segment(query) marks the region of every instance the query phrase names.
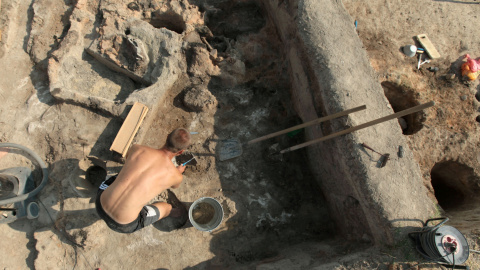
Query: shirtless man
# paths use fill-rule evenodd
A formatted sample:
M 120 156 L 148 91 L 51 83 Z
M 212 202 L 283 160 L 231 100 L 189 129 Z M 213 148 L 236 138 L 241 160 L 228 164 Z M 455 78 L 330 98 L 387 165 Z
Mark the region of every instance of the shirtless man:
M 100 185 L 96 200 L 96 209 L 98 214 L 112 230 L 122 233 L 132 233 L 165 217 L 179 217 L 186 214 L 186 208 L 178 201 L 179 206 L 173 208 L 171 204 L 164 202 L 158 202 L 148 205 L 147 203 L 166 189 L 179 187 L 182 181 L 185 166 L 175 167 L 171 159 L 181 154 L 190 145 L 190 133 L 185 129 L 176 129 L 168 135 L 165 145 L 160 150 L 140 145 L 133 145 L 128 151 L 125 163 L 119 174 L 108 179 Z

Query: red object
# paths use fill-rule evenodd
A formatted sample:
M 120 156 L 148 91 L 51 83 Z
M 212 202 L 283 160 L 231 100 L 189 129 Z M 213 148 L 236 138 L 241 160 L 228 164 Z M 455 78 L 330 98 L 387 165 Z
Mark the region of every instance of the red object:
M 480 70 L 480 58 L 474 59 L 471 58 L 469 54 L 466 54 L 464 57 L 465 60 L 466 58 L 466 62 L 469 67 L 469 70 L 474 73 Z

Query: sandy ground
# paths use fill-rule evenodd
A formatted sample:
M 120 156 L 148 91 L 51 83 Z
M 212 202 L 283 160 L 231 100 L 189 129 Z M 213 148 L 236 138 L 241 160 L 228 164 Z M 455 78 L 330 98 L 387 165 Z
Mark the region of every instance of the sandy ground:
M 107 160 L 108 173 L 113 174 L 121 168 L 108 150 L 123 120 L 81 107 L 56 101 L 50 94 L 45 62 L 49 52 L 58 46 L 58 39 L 65 30 L 62 18 L 73 5 L 68 1 L 44 1 L 42 5 L 55 7 L 50 10 L 51 18 L 43 22 L 49 31 L 35 42 L 44 43 L 44 50 L 32 52 L 32 28 L 34 3 L 29 1 L 3 0 L 0 14 L 2 33 L 0 52 L 0 97 L 6 101 L 0 109 L 0 142 L 12 142 L 24 145 L 38 153 L 50 166 L 50 182 L 39 197 L 41 210 L 40 218 L 35 220 L 22 219 L 10 224 L 0 224 L 1 248 L 0 265 L 7 269 L 95 269 L 182 269 L 186 268 L 221 269 L 225 267 L 252 268 L 251 262 L 277 256 L 280 248 L 292 244 L 330 239 L 335 230 L 330 221 L 321 193 L 305 165 L 305 153 L 300 150 L 286 160 L 270 159 L 268 153 L 271 142 L 245 149 L 241 157 L 227 162 L 217 162 L 215 155 L 219 148 L 219 140 L 235 137 L 243 141 L 299 123 L 290 105 L 285 70 L 281 58 L 275 30 L 256 13 L 255 6 L 215 17 L 218 21 L 225 20 L 236 29 L 243 29 L 240 34 L 213 21 L 210 28 L 232 38 L 240 37 L 230 53 L 245 63 L 247 69 L 242 84 L 219 79 L 184 75 L 163 100 L 154 121 L 147 128 L 142 143 L 154 147 L 161 147 L 169 130 L 181 126 L 198 133 L 189 151 L 197 157 L 197 165 L 187 168 L 183 185 L 175 192 L 180 199 L 188 204 L 201 197 L 213 197 L 221 202 L 225 212 L 224 223 L 213 233 L 201 232 L 189 225 L 170 234 L 151 227 L 130 236 L 120 235 L 108 230 L 92 209 L 92 190 L 81 193 L 74 188 L 76 179 L 91 165 L 85 159 L 89 154 Z M 381 83 L 388 89 L 390 81 L 394 88 L 412 92 L 412 102 L 437 101 L 437 110 L 421 121 L 411 120 L 421 128 L 408 138 L 433 199 L 432 170 L 437 163 L 455 161 L 462 165 L 453 172 L 468 172 L 466 177 L 478 177 L 480 168 L 479 149 L 479 123 L 474 119 L 479 115 L 478 82 L 466 85 L 459 80 L 447 81 L 444 76 L 448 73 L 459 73 L 459 59 L 465 52 L 480 58 L 480 43 L 475 34 L 480 6 L 475 1 L 362 1 L 344 0 L 344 5 L 358 25 L 357 30 Z M 402 46 L 415 43 L 413 36 L 427 33 L 442 56 L 416 70 L 416 58 L 407 58 L 401 51 Z M 200 79 L 216 99 L 219 105 L 198 113 L 186 108 L 182 102 L 185 95 Z M 478 221 L 464 222 L 477 212 L 445 211 L 449 216 L 468 215 L 453 222 L 467 234 L 471 248 L 479 249 Z M 408 241 L 387 252 L 399 257 L 391 261 L 405 262 L 419 260 L 407 249 Z M 301 139 L 301 135 L 281 137 L 275 141 L 281 147 L 297 144 Z M 0 160 L 3 168 L 25 163 L 21 158 L 10 158 L 11 154 Z M 480 269 L 478 255 L 472 254 L 471 269 Z M 368 269 L 368 264 L 354 263 L 347 269 Z M 337 256 L 352 249 L 343 245 L 337 252 Z M 209 1 L 211 11 L 222 1 Z M 425 69 L 430 66 L 440 67 L 434 74 Z M 384 262 L 377 269 L 386 269 L 388 263 Z M 404 98 L 393 95 L 392 101 Z M 197 5 L 203 1 L 190 1 Z M 91 1 L 93 8 L 98 3 Z

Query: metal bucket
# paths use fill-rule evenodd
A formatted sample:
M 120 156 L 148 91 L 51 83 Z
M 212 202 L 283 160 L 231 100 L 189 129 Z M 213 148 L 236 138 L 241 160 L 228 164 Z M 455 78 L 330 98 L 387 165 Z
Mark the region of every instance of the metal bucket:
M 208 197 L 202 197 L 194 202 L 191 206 L 188 213 L 189 219 L 192 225 L 197 229 L 201 231 L 211 231 L 217 228 L 221 224 L 223 217 L 223 209 L 220 203 L 216 200 L 212 198 Z

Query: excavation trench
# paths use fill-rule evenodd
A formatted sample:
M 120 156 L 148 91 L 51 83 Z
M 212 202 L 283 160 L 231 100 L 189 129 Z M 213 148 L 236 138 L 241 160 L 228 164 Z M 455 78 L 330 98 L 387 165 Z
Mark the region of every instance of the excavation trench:
M 412 199 L 405 197 L 422 186 L 419 169 L 412 159 L 401 160 L 407 174 L 402 174 L 392 165 L 380 170 L 371 164 L 358 146 L 363 141 L 370 145 L 371 134 L 366 131 L 344 136 L 283 155 L 277 153 L 281 150 L 328 134 L 417 104 L 413 97 L 405 99 L 400 88 L 386 84 L 385 93 L 379 83 L 374 81 L 365 51 L 358 44 L 358 39 L 346 24 L 338 24 L 339 31 L 321 24 L 339 17 L 350 18 L 344 9 L 331 4 L 307 8 L 294 1 L 228 1 L 190 1 L 203 9 L 205 22 L 210 31 L 197 27 L 198 36 L 189 33 L 184 39 L 189 41 L 185 47 L 187 70 L 167 92 L 161 106 L 156 110 L 145 136 L 144 145 L 162 146 L 169 131 L 178 127 L 185 127 L 194 133 L 194 143 L 189 150 L 198 160 L 185 173 L 189 197 L 193 201 L 201 197 L 214 197 L 219 199 L 225 209 L 224 227 L 210 239 L 210 250 L 228 264 L 249 263 L 276 256 L 290 246 L 311 241 L 318 242 L 327 240 L 336 235 L 345 239 L 372 244 L 394 242 L 391 226 L 403 227 L 403 223 L 392 225 L 397 220 L 422 219 L 430 214 L 430 205 L 426 200 L 426 192 Z M 372 113 L 360 113 L 330 121 L 249 146 L 243 144 L 242 154 L 235 159 L 220 161 L 214 157 L 221 149 L 222 140 L 234 138 L 243 143 L 255 138 L 308 121 L 365 104 Z M 167 36 L 174 36 L 170 32 L 183 33 L 187 28 L 180 17 L 170 12 L 154 13 L 147 21 Z M 387 137 L 406 146 L 402 131 L 397 123 L 386 123 L 375 129 L 375 147 L 388 149 Z M 422 128 L 422 115 L 406 120 L 405 134 L 413 134 Z M 340 32 L 349 35 L 341 37 L 355 49 L 345 51 L 333 41 Z M 126 29 L 128 37 L 139 37 L 136 23 Z M 322 15 L 307 13 L 324 8 L 332 12 L 331 18 L 319 18 L 330 12 L 322 10 Z M 385 185 L 378 179 L 392 179 L 397 186 Z M 318 17 L 319 25 L 312 25 L 309 16 Z M 421 205 L 416 212 L 412 212 L 409 203 Z M 393 111 L 385 106 L 385 94 L 390 101 Z M 336 63 L 347 60 L 354 69 Z M 371 194 L 389 194 L 375 198 Z M 348 80 L 340 74 L 351 74 Z
M 351 18 L 337 1 L 251 1 L 190 0 L 189 4 L 199 6 L 204 13 L 205 23 L 211 32 L 200 26 L 191 27 L 179 13 L 168 10 L 164 13 L 139 12 L 141 20 L 125 22 L 125 27 L 114 31 L 118 38 L 96 40 L 99 46 L 90 46 L 91 54 L 104 65 L 106 56 L 118 55 L 116 69 L 125 68 L 123 54 L 112 54 L 107 45 L 122 42 L 133 44 L 129 56 L 139 61 L 141 68 L 128 73 L 134 78 L 149 80 L 152 86 L 135 91 L 136 84 L 129 80 L 127 101 L 138 100 L 152 107 L 135 142 L 161 148 L 170 130 L 185 126 L 192 134 L 192 145 L 187 151 L 196 157 L 196 163 L 188 165 L 181 188 L 177 192 L 181 201 L 192 202 L 202 197 L 213 197 L 221 203 L 225 214 L 223 223 L 213 234 L 204 234 L 186 227 L 182 237 L 173 236 L 184 244 L 175 243 L 171 248 L 186 253 L 208 248 L 214 258 L 207 251 L 185 264 L 173 262 L 179 268 L 184 268 L 196 260 L 199 268 L 225 267 L 256 263 L 265 259 L 287 254 L 292 247 L 314 242 L 315 248 L 304 250 L 314 262 L 322 249 L 327 253 L 336 248 L 324 243 L 330 241 L 334 246 L 354 242 L 368 244 L 391 244 L 412 225 L 411 220 L 425 220 L 433 214 L 434 205 L 428 198 L 418 166 L 412 158 L 399 124 L 392 121 L 282 155 L 278 154 L 280 150 L 360 124 L 416 104 L 413 98 L 403 98 L 398 87 L 387 85 L 383 88 L 376 80 L 366 54 L 352 26 Z M 366 104 L 368 110 L 293 132 L 252 145 L 246 145 L 249 140 L 305 122 L 353 108 Z M 360 145 L 364 142 L 381 152 L 395 153 L 402 144 L 408 158 L 393 160 L 384 168 L 379 169 Z M 242 154 L 234 159 L 219 161 L 218 156 L 223 140 L 235 138 L 242 143 Z M 94 184 L 106 175 L 102 169 L 91 165 L 83 167 L 83 183 Z M 413 134 L 422 128 L 422 114 L 408 122 L 403 134 Z M 87 188 L 80 196 L 89 197 L 92 191 Z M 144 264 L 157 263 L 146 256 Z M 149 255 L 151 246 L 140 247 Z M 75 62 L 64 61 L 60 63 L 75 66 Z M 142 7 L 131 5 L 132 12 Z M 327 27 L 334 21 L 336 27 Z
M 168 132 L 167 127 L 183 126 L 193 132 L 192 139 L 196 142 L 187 150 L 196 157 L 196 164 L 189 167 L 185 175 L 192 201 L 204 197 L 214 197 L 222 203 L 225 213 L 225 222 L 210 241 L 210 250 L 227 265 L 247 264 L 267 258 L 277 256 L 284 247 L 309 241 L 320 241 L 331 238 L 335 233 L 323 194 L 308 165 L 307 151 L 298 151 L 287 156 L 278 155 L 278 150 L 303 142 L 305 133 L 301 130 L 249 146 L 244 143 L 241 156 L 220 162 L 218 156 L 223 140 L 235 138 L 243 143 L 260 136 L 302 123 L 294 111 L 291 100 L 289 72 L 280 39 L 263 6 L 254 1 L 216 3 L 212 1 L 208 5 L 215 13 L 206 10 L 207 24 L 214 36 L 205 37 L 210 47 L 193 42 L 187 49 L 188 77 L 183 77 L 177 85 L 167 93 L 165 104 L 172 104 L 160 110 L 145 137 L 149 144 L 161 144 Z M 218 56 L 226 59 L 217 64 L 220 70 L 219 75 L 207 76 L 201 72 L 204 67 L 195 65 L 207 51 L 216 50 Z M 222 190 L 222 196 L 213 191 Z M 159 137 L 158 127 L 163 127 Z

